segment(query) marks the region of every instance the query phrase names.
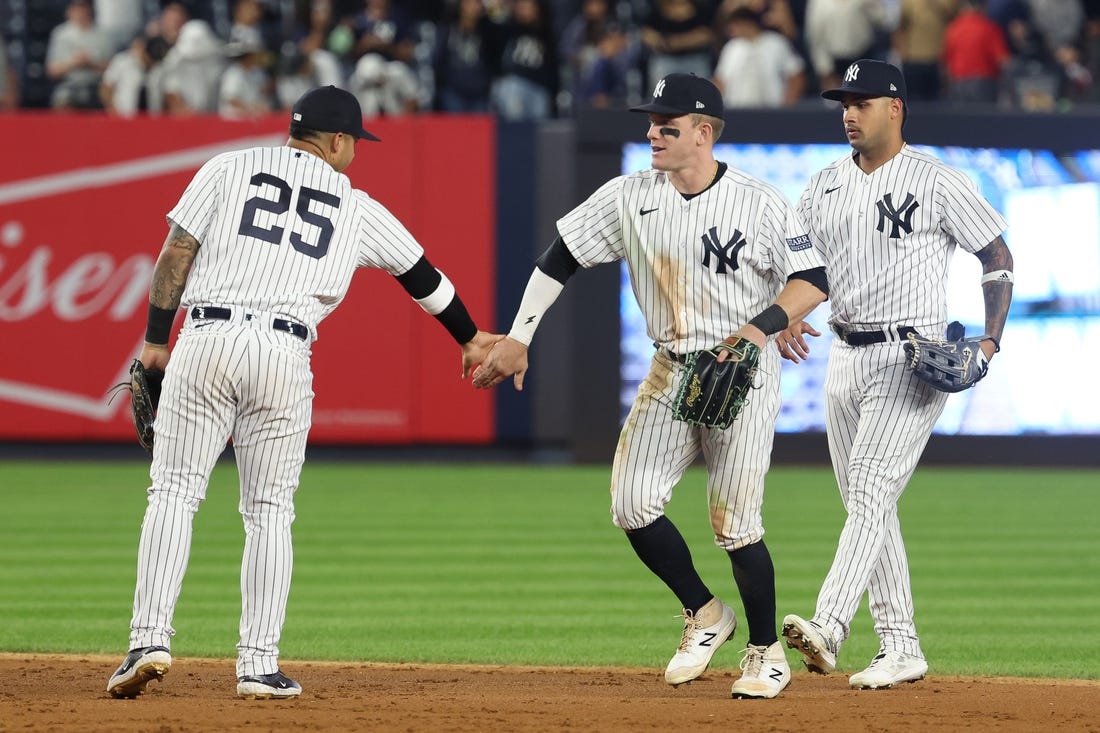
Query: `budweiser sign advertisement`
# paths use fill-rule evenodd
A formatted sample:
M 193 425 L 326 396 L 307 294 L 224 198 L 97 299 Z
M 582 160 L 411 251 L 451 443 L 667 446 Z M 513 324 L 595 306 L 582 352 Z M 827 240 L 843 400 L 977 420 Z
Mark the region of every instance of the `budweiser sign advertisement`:
M 204 119 L 117 120 L 83 115 L 0 115 L 0 134 L 16 141 L 30 128 L 50 146 L 9 146 L 0 175 L 0 326 L 3 330 L 0 365 L 0 440 L 120 442 L 134 438 L 127 395 L 112 388 L 126 380 L 128 365 L 141 349 L 152 270 L 168 229 L 165 216 L 200 165 L 218 152 L 258 145 L 282 145 L 286 139 L 286 122 L 280 117 L 246 123 Z M 423 312 L 386 273 L 365 270 L 357 273 L 345 303 L 321 324 L 313 352 L 315 401 L 311 443 L 485 443 L 494 437 L 492 395 L 460 381 L 460 351 L 441 326 Z M 489 118 L 425 118 L 371 123 L 385 143 L 360 144 L 348 176 L 401 219 L 455 283 L 479 325 L 494 326 L 494 130 Z

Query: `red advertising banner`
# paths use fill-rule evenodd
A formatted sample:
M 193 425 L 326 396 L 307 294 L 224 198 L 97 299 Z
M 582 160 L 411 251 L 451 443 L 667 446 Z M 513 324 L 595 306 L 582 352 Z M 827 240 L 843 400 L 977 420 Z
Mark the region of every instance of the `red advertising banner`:
M 124 381 L 128 363 L 141 349 L 151 272 L 167 231 L 165 216 L 201 164 L 218 152 L 256 145 L 280 145 L 286 141 L 286 120 L 281 116 L 253 122 L 233 122 L 210 118 L 117 120 L 99 116 L 24 113 L 0 116 L 0 138 L 16 142 L 32 131 L 35 145 L 7 145 L 0 181 L 0 440 L 112 441 L 132 439 L 127 394 L 111 399 L 112 387 Z M 494 438 L 492 394 L 461 382 L 460 350 L 440 324 L 420 309 L 388 274 L 365 269 L 356 274 L 346 300 L 320 327 L 313 358 L 315 399 L 311 443 L 486 443 Z M 422 117 L 372 121 L 368 127 L 383 143 L 360 142 L 349 175 L 354 183 L 390 209 L 424 245 L 431 262 L 448 275 L 482 329 L 494 330 L 495 132 L 490 117 Z

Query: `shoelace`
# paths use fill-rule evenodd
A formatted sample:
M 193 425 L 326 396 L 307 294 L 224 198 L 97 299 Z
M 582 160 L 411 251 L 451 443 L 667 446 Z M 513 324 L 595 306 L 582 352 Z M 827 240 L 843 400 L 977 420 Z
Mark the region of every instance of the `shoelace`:
M 683 614 L 675 618 L 685 618 L 685 625 L 678 651 L 687 651 L 690 646 L 695 633 L 700 627 L 698 622 L 695 617 L 693 612 L 685 608 Z
M 742 652 L 743 656 L 740 663 L 740 668 L 746 676 L 755 677 L 760 677 L 765 654 L 767 647 L 756 647 L 749 644 Z

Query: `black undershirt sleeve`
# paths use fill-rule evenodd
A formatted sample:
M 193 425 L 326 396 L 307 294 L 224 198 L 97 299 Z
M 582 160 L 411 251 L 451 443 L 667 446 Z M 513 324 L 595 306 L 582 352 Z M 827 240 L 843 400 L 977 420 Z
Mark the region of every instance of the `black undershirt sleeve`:
M 402 274 L 395 276 L 397 280 L 409 295 L 415 299 L 423 298 L 431 294 L 438 286 L 442 278 L 439 273 L 423 255 L 409 270 Z
M 419 300 L 432 294 L 442 281 L 442 276 L 423 255 L 409 270 L 394 277 L 412 298 Z M 434 315 L 460 345 L 468 343 L 477 333 L 477 327 L 456 291 L 450 303 L 440 312 Z
M 788 280 L 799 279 L 806 281 L 818 288 L 823 293 L 828 297 L 829 293 L 829 285 L 826 271 L 824 267 L 817 267 L 807 270 L 799 271 L 791 274 Z
M 536 261 L 536 265 L 543 273 L 564 285 L 569 278 L 579 269 L 580 265 L 572 254 L 559 234 L 547 249 Z
M 456 293 L 450 304 L 441 312 L 435 316 L 444 326 L 459 345 L 466 344 L 474 338 L 478 330 L 476 325 L 457 293 Z

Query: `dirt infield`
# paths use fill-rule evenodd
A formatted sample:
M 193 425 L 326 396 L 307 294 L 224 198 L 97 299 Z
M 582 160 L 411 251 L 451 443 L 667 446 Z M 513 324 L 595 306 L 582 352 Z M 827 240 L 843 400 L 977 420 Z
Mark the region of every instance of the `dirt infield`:
M 0 654 L 0 731 L 156 731 L 163 733 L 198 731 L 576 731 L 698 730 L 789 731 L 1029 731 L 1044 730 L 1100 732 L 1100 681 L 934 677 L 889 691 L 852 691 L 841 674 L 823 677 L 798 671 L 789 689 L 777 701 L 735 700 L 728 697 L 735 671 L 709 672 L 694 683 L 674 689 L 663 683 L 660 670 L 589 668 L 583 669 L 405 664 L 285 662 L 284 670 L 304 685 L 300 699 L 283 701 L 238 701 L 231 660 L 177 659 L 163 683 L 151 683 L 146 694 L 135 700 L 113 700 L 104 692 L 107 678 L 120 660 L 106 657 Z

